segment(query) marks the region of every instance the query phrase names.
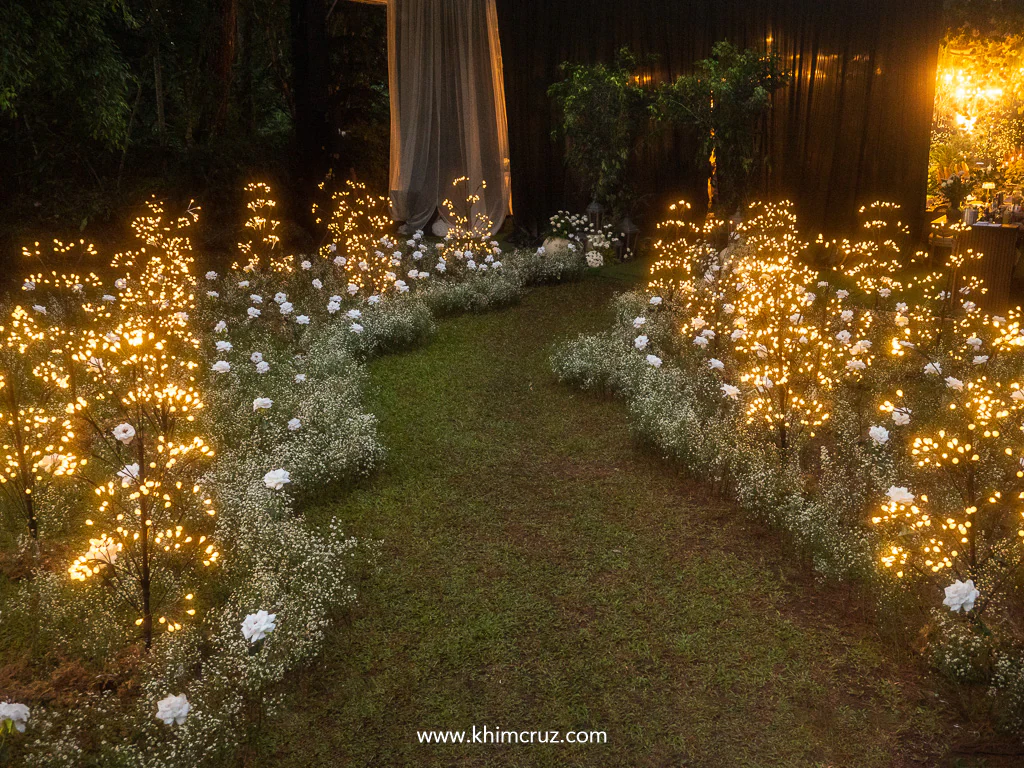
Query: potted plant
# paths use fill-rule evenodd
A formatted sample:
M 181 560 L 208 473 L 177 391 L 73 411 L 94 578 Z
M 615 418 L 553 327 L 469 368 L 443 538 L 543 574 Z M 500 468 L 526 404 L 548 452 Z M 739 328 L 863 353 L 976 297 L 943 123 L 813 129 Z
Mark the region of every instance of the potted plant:
M 947 202 L 947 221 L 951 223 L 961 221 L 963 203 L 972 191 L 972 187 L 967 176 L 961 172 L 956 172 L 940 183 L 939 192 Z

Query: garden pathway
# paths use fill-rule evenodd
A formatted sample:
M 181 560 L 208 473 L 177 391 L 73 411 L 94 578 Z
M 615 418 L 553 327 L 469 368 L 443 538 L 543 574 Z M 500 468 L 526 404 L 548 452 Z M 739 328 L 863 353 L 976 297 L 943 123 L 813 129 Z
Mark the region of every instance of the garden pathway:
M 383 541 L 380 572 L 357 575 L 360 601 L 335 631 L 325 657 L 303 676 L 261 764 L 276 766 L 708 766 L 953 766 L 949 744 L 966 730 L 952 727 L 953 713 L 906 653 L 880 639 L 850 593 L 818 586 L 775 535 L 747 521 L 630 438 L 623 403 L 574 391 L 554 382 L 547 363 L 551 343 L 577 332 L 602 328 L 611 320 L 607 302 L 631 277 L 611 271 L 577 284 L 536 289 L 518 306 L 495 313 L 443 321 L 429 346 L 373 362 L 370 401 L 390 453 L 387 466 L 363 486 L 324 501 L 309 513 L 316 522 L 338 515 L 353 535 Z M 605 729 L 609 743 L 601 746 L 419 745 L 417 729 L 468 729 L 472 726 L 524 730 Z

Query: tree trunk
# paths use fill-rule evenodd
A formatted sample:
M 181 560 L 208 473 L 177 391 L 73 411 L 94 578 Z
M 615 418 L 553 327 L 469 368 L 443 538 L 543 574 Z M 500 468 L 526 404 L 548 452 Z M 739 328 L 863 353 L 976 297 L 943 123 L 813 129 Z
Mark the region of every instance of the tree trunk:
M 213 128 L 214 133 L 220 132 L 225 126 L 228 120 L 232 89 L 238 20 L 238 0 L 221 0 L 221 13 L 220 38 L 216 63 L 216 72 L 219 89 L 218 102 Z
M 155 48 L 153 61 L 154 67 L 154 81 L 157 123 L 157 128 L 159 140 L 162 147 L 165 143 L 166 136 L 165 127 L 164 100 L 162 78 L 162 66 L 159 43 L 157 43 Z
M 295 106 L 295 145 L 292 181 L 293 216 L 308 229 L 313 227 L 308 203 L 312 200 L 318 183 L 323 180 L 329 168 L 328 159 L 329 143 L 330 55 L 326 22 L 327 13 L 326 0 L 291 0 L 292 55 L 293 59 L 292 75 Z

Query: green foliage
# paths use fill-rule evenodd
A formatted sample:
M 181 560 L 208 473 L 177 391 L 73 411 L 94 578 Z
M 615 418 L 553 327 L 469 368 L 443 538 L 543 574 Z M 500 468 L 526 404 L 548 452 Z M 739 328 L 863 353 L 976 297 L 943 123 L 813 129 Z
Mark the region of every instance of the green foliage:
M 646 118 L 645 111 L 648 96 L 634 75 L 637 65 L 636 60 L 626 47 L 619 51 L 615 63 L 590 65 L 565 62 L 560 66 L 565 79 L 549 86 L 548 93 L 561 114 L 561 121 L 552 136 L 556 139 L 563 135 L 566 140 L 566 163 L 579 178 L 583 186 L 594 200 L 621 211 L 628 193 L 624 189 L 625 173 L 630 156 L 635 148 Z
M 120 147 L 125 140 L 129 113 L 128 94 L 133 76 L 114 39 L 114 35 L 135 25 L 123 0 L 12 0 L 0 17 L 0 115 L 24 120 L 59 121 L 109 147 Z
M 762 122 L 770 108 L 772 94 L 789 83 L 792 75 L 784 69 L 779 54 L 749 49 L 742 51 L 726 41 L 713 46 L 711 58 L 697 62 L 694 74 L 681 76 L 675 82 L 660 86 L 654 110 L 659 118 L 695 127 L 701 137 L 697 162 L 707 167 L 717 182 L 717 201 L 726 212 L 746 201 L 751 191 L 753 176 L 763 161 L 760 144 Z

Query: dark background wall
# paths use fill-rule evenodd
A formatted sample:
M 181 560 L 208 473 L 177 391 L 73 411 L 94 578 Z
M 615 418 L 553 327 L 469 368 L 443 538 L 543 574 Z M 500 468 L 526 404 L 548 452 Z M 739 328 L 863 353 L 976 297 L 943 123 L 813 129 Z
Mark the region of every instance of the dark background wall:
M 611 61 L 619 47 L 627 44 L 638 55 L 656 57 L 646 68 L 655 83 L 688 72 L 695 61 L 709 56 L 713 43 L 725 39 L 743 47 L 764 47 L 768 41 L 794 72 L 794 82 L 775 96 L 766 142 L 770 173 L 764 183 L 767 195 L 794 200 L 804 225 L 830 234 L 850 229 L 860 205 L 878 199 L 900 202 L 914 228 L 922 227 L 936 62 L 942 27 L 940 0 L 633 0 L 497 0 L 508 113 L 514 213 L 519 224 L 532 229 L 563 206 L 579 210 L 587 203 L 564 170 L 561 145 L 550 138 L 556 117 L 545 91 L 558 78 L 561 61 Z M 680 130 L 657 134 L 641 151 L 630 174 L 641 195 L 639 215 L 657 219 L 669 203 L 684 198 L 698 205 L 706 199 L 706 181 L 695 163 L 695 139 Z

